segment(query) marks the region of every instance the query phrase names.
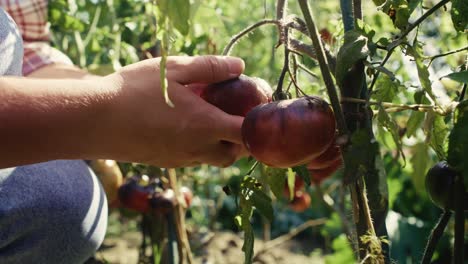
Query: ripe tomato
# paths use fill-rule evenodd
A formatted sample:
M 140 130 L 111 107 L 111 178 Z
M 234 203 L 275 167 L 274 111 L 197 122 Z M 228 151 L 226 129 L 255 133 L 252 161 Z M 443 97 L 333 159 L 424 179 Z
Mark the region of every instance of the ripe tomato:
M 316 158 L 324 152 L 332 142 L 335 134 L 335 122 L 334 115 L 329 105 L 322 99 L 318 97 L 303 97 L 294 99 L 278 101 L 258 106 L 251 110 L 246 116 L 242 125 L 242 136 L 244 145 L 253 157 L 262 162 L 272 167 L 286 168 L 295 166 L 305 164 Z
M 294 199 L 289 203 L 289 206 L 293 211 L 298 212 L 303 212 L 308 208 L 310 207 L 311 203 L 311 198 L 309 194 L 308 193 L 300 192 L 296 192 Z
M 309 174 L 310 172 L 311 181 L 316 184 L 321 184 L 321 182 L 329 177 L 335 172 L 342 166 L 342 161 L 341 157 L 337 159 L 331 163 L 328 167 L 320 169 L 310 169 L 308 166 Z
M 244 116 L 253 108 L 258 105 L 271 102 L 272 98 L 272 90 L 268 83 L 262 79 L 254 77 L 250 77 L 245 75 L 242 75 L 237 78 L 218 83 L 212 84 L 204 88 L 200 95 L 203 99 L 227 113 L 233 115 Z
M 308 163 L 307 166 L 308 169 L 324 169 L 331 166 L 332 164 L 336 163 L 336 160 L 341 160 L 341 154 L 340 147 L 336 144 L 335 140 L 327 149 L 326 151 L 319 156 Z

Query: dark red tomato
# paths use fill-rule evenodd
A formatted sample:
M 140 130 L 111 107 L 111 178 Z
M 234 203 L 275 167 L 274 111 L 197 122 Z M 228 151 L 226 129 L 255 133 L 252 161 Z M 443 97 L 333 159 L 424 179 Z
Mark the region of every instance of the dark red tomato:
M 266 164 L 273 167 L 286 168 L 295 166 L 305 164 L 316 158 L 324 152 L 332 142 L 335 134 L 335 122 L 334 115 L 328 103 L 318 97 L 304 97 L 294 99 L 278 101 L 258 106 L 251 110 L 244 119 L 242 126 L 242 136 L 244 145 L 253 157 Z
M 180 189 L 180 191 L 182 194 L 184 198 L 185 202 L 188 208 L 189 207 L 190 207 L 193 197 L 193 193 L 192 192 L 188 187 L 184 186 L 183 185 Z
M 298 191 L 302 190 L 305 184 L 303 178 L 297 175 L 295 176 L 294 189 L 294 193 Z M 289 201 L 290 198 L 290 193 L 288 184 L 286 179 L 284 187 L 283 194 Z
M 176 203 L 175 195 L 173 190 L 171 189 L 166 189 L 166 190 L 158 192 L 153 193 L 153 194 L 150 199 L 150 204 L 152 209 L 154 213 L 161 214 L 166 214 L 172 211 L 173 210 Z
M 309 170 L 311 181 L 316 184 L 321 184 L 322 181 L 328 178 L 342 166 L 342 161 L 341 157 L 337 159 L 331 163 L 328 167 L 320 169 L 311 169 L 307 166 Z
M 227 113 L 233 115 L 244 116 L 253 108 L 258 105 L 271 102 L 272 98 L 272 90 L 266 81 L 259 78 L 246 76 L 247 75 L 242 75 L 237 78 L 218 83 L 211 84 L 204 88 L 200 95 L 203 99 Z
M 144 213 L 149 211 L 150 207 L 149 199 L 154 192 L 153 188 L 147 186 L 143 186 L 139 184 L 139 179 L 135 177 L 127 179 L 125 183 L 120 186 L 118 192 L 118 196 L 120 201 L 120 205 L 126 208 L 136 211 Z
M 431 199 L 436 205 L 442 209 L 454 210 L 455 206 L 455 179 L 457 176 L 458 172 L 454 169 L 448 165 L 447 161 L 441 161 L 433 166 L 427 173 L 425 181 L 426 189 Z M 468 210 L 468 193 L 465 192 L 464 199 L 464 207 L 465 211 Z
M 298 212 L 303 212 L 308 208 L 310 207 L 311 203 L 311 198 L 309 194 L 308 193 L 300 192 L 296 192 L 296 194 L 294 198 L 289 204 L 289 206 L 293 211 Z
M 329 167 L 338 160 L 341 160 L 341 153 L 340 148 L 336 143 L 334 140 L 333 143 L 328 147 L 326 151 L 319 156 L 308 163 L 307 166 L 308 169 L 323 169 Z

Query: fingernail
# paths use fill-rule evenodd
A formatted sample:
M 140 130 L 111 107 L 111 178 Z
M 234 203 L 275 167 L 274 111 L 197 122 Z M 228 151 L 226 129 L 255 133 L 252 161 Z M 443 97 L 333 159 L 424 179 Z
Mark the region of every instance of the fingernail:
M 236 77 L 238 77 L 244 71 L 245 65 L 243 60 L 239 58 L 235 57 L 225 57 L 226 62 L 228 63 L 229 71 L 229 76 L 233 78 Z

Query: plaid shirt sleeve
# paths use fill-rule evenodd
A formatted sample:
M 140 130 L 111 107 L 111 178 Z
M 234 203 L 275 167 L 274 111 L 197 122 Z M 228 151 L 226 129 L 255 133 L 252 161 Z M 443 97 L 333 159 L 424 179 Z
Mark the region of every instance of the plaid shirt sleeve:
M 5 11 L 9 13 L 18 26 L 23 38 L 24 44 L 23 71 L 23 75 L 25 76 L 40 68 L 50 64 L 57 63 L 73 65 L 71 61 L 65 54 L 50 46 L 49 41 L 49 25 L 47 19 L 48 0 L 0 0 L 0 7 L 4 8 Z

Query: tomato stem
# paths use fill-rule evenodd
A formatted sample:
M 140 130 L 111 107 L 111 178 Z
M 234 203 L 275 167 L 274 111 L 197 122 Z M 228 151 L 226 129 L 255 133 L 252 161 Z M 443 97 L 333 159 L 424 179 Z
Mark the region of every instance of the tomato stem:
M 428 264 L 431 262 L 432 256 L 436 248 L 436 246 L 438 242 L 442 236 L 452 214 L 450 211 L 447 210 L 446 209 L 440 217 L 438 222 L 434 228 L 431 233 L 427 244 L 426 247 L 421 264 Z

